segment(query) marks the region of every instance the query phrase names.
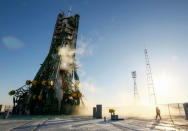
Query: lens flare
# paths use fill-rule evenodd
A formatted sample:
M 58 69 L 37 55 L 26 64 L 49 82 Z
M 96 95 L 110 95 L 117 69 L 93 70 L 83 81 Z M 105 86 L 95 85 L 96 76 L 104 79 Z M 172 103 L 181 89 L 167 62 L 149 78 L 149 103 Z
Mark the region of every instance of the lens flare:
M 170 93 L 168 92 L 172 91 L 172 87 L 171 89 L 172 85 L 172 81 L 171 83 L 172 79 L 171 81 L 170 77 L 162 75 L 163 76 L 161 76 L 157 78 L 156 79 L 155 83 L 156 81 L 156 91 L 157 89 L 158 93 L 163 94 Z

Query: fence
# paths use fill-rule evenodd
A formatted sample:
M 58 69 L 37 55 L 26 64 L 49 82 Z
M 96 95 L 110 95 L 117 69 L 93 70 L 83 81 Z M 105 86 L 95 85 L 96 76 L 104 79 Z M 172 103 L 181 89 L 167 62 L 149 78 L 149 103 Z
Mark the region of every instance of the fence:
M 156 112 L 156 106 L 126 106 L 124 107 L 103 107 L 103 116 L 110 117 L 109 109 L 113 109 L 115 110 L 115 114 L 119 115 L 120 118 L 129 118 L 133 117 L 136 118 L 151 119 L 155 118 Z M 161 112 L 161 115 L 163 119 L 168 118 L 166 119 L 173 118 L 173 119 L 180 118 L 185 118 L 185 114 L 183 106 L 183 103 L 177 103 L 173 104 L 163 104 L 157 105 L 159 108 Z

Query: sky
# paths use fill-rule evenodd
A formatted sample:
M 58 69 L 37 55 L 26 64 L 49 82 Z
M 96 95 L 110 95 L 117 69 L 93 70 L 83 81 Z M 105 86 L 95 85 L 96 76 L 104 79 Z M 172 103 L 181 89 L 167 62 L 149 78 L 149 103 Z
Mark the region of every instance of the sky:
M 188 55 L 187 49 L 188 49 L 188 0 L 1 0 L 0 3 L 0 93 L 0 104 L 12 104 L 12 97 L 8 95 L 9 90 L 14 90 L 24 85 L 26 80 L 33 80 L 33 79 L 48 53 L 57 16 L 59 12 L 64 11 L 66 14 L 70 6 L 72 7 L 72 15 L 78 13 L 80 18 L 77 47 L 82 53 L 76 55 L 79 67 L 79 71 L 81 87 L 84 96 L 84 100 L 89 103 L 102 104 L 105 106 L 124 106 L 133 103 L 133 80 L 130 73 L 135 70 L 137 73 L 137 85 L 140 101 L 144 104 L 148 102 L 148 94 L 146 86 L 145 63 L 144 49 L 147 47 L 150 60 L 158 104 L 173 103 L 182 103 L 188 101 L 188 89 L 187 85 L 188 63 L 187 59 Z

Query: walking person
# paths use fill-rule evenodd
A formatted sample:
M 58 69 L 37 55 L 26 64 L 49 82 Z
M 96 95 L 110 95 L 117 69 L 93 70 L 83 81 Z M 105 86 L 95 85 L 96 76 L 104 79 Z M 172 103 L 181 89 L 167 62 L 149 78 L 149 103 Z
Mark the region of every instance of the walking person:
M 160 109 L 157 107 L 156 108 L 156 121 L 158 117 L 159 117 L 161 121 Z

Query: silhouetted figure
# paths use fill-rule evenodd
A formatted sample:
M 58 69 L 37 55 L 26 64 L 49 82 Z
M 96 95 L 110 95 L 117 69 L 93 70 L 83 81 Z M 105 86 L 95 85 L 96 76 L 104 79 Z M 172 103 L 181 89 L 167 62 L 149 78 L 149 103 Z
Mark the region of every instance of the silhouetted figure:
M 161 121 L 160 109 L 157 107 L 156 108 L 156 121 L 158 117 L 159 117 Z

